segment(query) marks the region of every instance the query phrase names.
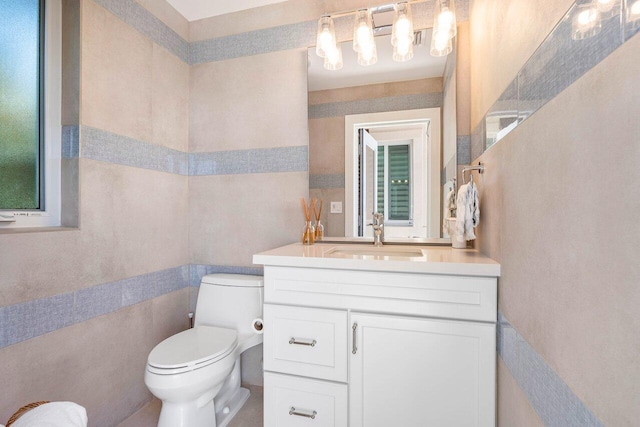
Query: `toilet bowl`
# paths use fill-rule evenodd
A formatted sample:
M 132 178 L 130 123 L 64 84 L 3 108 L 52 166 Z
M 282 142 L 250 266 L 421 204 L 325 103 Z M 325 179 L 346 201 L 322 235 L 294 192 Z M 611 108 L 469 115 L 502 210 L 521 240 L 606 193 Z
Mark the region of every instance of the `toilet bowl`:
M 199 291 L 194 328 L 176 334 L 159 343 L 149 355 L 145 372 L 145 383 L 152 394 L 163 402 L 158 427 L 225 427 L 249 397 L 249 391 L 240 387 L 241 377 L 240 357 L 243 351 L 262 342 L 262 335 L 256 334 L 251 328 L 251 320 L 262 315 L 262 278 L 258 276 L 220 275 L 208 275 L 203 278 Z

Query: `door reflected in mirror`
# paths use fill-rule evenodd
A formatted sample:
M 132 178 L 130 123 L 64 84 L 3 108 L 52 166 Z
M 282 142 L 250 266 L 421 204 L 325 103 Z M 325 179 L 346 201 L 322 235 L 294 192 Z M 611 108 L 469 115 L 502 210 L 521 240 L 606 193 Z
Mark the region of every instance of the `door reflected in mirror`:
M 345 237 L 372 237 L 372 212 L 384 214 L 385 238 L 440 238 L 440 157 L 440 108 L 434 108 L 345 116 Z

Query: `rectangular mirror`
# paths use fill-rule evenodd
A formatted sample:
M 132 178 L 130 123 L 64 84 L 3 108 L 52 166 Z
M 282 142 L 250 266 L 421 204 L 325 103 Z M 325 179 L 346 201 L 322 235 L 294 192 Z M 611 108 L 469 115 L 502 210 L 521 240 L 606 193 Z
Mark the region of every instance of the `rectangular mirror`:
M 442 233 L 443 197 L 451 188 L 456 169 L 455 70 L 455 51 L 446 57 L 432 57 L 429 53 L 431 30 L 425 29 L 415 32 L 413 60 L 405 62 L 393 62 L 390 35 L 376 35 L 378 62 L 368 66 L 359 65 L 351 41 L 342 43 L 344 67 L 332 72 L 323 68 L 323 59 L 317 56 L 313 47 L 308 50 L 309 120 L 309 196 L 323 201 L 322 221 L 326 238 L 363 238 L 372 236 L 371 215 L 374 210 L 385 215 L 385 237 L 400 240 L 443 243 L 448 236 Z

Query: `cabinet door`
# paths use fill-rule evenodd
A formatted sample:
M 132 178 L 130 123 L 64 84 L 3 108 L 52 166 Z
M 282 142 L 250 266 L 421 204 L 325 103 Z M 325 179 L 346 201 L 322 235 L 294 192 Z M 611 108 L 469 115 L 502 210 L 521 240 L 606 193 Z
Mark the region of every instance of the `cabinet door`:
M 349 414 L 351 427 L 386 427 L 390 426 L 417 427 L 433 426 L 438 427 L 495 426 L 495 324 L 412 318 L 351 313 L 352 334 L 349 382 L 350 405 Z

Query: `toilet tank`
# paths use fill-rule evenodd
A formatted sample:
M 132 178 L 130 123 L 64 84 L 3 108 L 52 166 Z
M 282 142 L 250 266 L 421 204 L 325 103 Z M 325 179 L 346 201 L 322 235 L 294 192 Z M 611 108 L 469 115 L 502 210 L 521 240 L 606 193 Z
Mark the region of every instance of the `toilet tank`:
M 195 316 L 195 326 L 202 325 L 215 326 L 234 329 L 240 334 L 252 332 L 251 325 L 253 319 L 262 316 L 263 293 L 263 276 L 258 276 L 231 274 L 211 274 L 203 277 L 199 288 Z

